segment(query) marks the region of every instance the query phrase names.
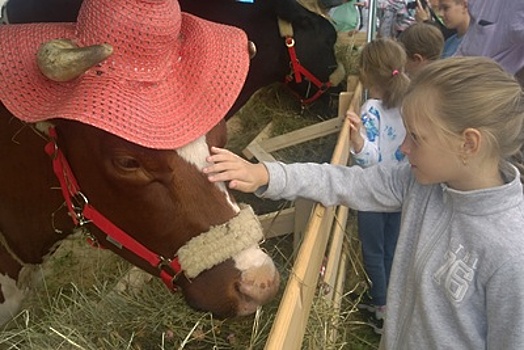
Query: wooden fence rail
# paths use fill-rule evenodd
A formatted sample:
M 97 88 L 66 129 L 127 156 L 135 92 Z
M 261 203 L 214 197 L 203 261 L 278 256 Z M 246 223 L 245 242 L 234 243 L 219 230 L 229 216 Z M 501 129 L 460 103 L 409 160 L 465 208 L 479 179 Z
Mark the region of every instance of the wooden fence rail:
M 267 214 L 260 217 L 265 228 L 271 226 L 272 230 L 268 237 L 290 232 L 297 227 L 291 222 L 298 220 L 300 215 L 310 215 L 301 238 L 297 255 L 288 279 L 284 293 L 265 347 L 266 350 L 292 350 L 301 348 L 311 308 L 317 289 L 321 269 L 327 257 L 322 283 L 329 286 L 327 293 L 321 297 L 328 298 L 336 308 L 340 307 L 344 286 L 347 261 L 342 249 L 348 213 L 348 208 L 341 206 L 325 207 L 317 203 L 313 205 L 313 209 L 305 214 L 293 208 L 278 214 Z M 345 113 L 349 108 L 358 113 L 362 97 L 362 88 L 358 81 L 353 84 L 353 90 L 340 94 L 338 117 L 285 135 L 272 138 L 268 136 L 269 126 L 245 148 L 244 153 L 248 158 L 256 157 L 260 160 L 274 160 L 270 152 L 339 131 L 337 142 L 331 160 L 332 164 L 349 164 L 349 127 L 345 119 Z M 333 340 L 338 336 L 334 331 L 328 335 Z

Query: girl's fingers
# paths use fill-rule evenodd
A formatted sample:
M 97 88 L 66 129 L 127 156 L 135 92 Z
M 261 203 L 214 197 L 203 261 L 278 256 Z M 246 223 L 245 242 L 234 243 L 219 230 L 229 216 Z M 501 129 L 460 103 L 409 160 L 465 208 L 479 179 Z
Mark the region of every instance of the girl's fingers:
M 217 173 L 226 171 L 231 170 L 237 170 L 241 168 L 244 164 L 235 161 L 227 160 L 212 160 L 209 165 L 203 169 L 204 174 Z
M 228 187 L 237 190 L 244 192 L 253 192 L 260 186 L 259 183 L 267 183 L 266 175 L 264 177 L 265 166 L 251 163 L 250 162 L 225 149 L 213 147 L 211 149 L 212 155 L 208 156 L 207 161 L 211 164 L 203 169 L 203 173 L 207 175 L 208 180 L 212 182 L 228 182 Z M 260 167 L 264 167 L 262 173 Z

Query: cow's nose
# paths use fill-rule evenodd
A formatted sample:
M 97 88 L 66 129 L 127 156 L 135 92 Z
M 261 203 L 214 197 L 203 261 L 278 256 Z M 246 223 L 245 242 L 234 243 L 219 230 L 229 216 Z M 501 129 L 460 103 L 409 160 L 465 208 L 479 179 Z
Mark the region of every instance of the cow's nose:
M 280 276 L 272 261 L 268 258 L 268 263 L 257 267 L 251 268 L 243 272 L 237 288 L 241 296 L 237 311 L 237 316 L 244 316 L 254 313 L 258 307 L 266 303 L 275 297 L 278 291 L 280 282 Z

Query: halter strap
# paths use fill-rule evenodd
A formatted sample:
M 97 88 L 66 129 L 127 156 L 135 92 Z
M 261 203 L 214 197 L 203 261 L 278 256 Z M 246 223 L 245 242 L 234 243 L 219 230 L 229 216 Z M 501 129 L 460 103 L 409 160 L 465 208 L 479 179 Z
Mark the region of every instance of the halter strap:
M 77 227 L 81 227 L 89 223 L 92 223 L 107 235 L 106 240 L 110 242 L 120 249 L 125 248 L 152 266 L 159 269 L 159 276 L 169 289 L 176 290 L 175 282 L 182 270 L 177 256 L 172 259 L 161 256 L 151 251 L 122 230 L 114 224 L 91 205 L 85 195 L 81 192 L 75 177 L 62 151 L 59 149 L 56 141 L 57 135 L 55 128 L 51 127 L 48 131 L 51 140 L 45 145 L 45 150 L 52 160 L 53 170 L 60 184 L 61 190 L 68 210 L 74 223 Z
M 201 233 L 184 244 L 173 258 L 167 258 L 153 252 L 118 227 L 92 206 L 86 196 L 81 191 L 77 181 L 63 153 L 59 148 L 56 141 L 57 133 L 53 126 L 49 126 L 46 132 L 50 139 L 45 146 L 45 150 L 52 160 L 53 170 L 60 184 L 62 194 L 67 208 L 73 221 L 77 228 L 91 223 L 100 229 L 106 236 L 106 240 L 120 249 L 124 248 L 134 254 L 153 267 L 159 269 L 159 276 L 170 290 L 176 290 L 175 283 L 182 271 L 187 278 L 193 278 L 197 276 L 203 271 L 216 265 L 250 247 L 258 244 L 264 237 L 262 228 L 251 207 L 244 204 L 240 205 L 241 209 L 238 214 L 223 224 L 212 227 L 206 232 Z

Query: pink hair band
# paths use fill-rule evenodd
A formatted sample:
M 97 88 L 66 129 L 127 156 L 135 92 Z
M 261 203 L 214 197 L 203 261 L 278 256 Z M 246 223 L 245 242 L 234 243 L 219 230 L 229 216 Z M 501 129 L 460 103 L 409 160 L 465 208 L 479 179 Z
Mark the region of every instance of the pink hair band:
M 392 76 L 397 76 L 399 73 L 399 71 L 395 69 L 395 70 L 392 71 Z

